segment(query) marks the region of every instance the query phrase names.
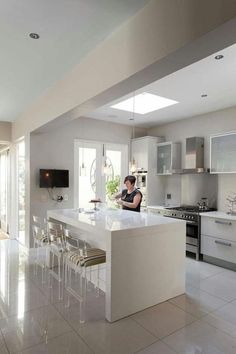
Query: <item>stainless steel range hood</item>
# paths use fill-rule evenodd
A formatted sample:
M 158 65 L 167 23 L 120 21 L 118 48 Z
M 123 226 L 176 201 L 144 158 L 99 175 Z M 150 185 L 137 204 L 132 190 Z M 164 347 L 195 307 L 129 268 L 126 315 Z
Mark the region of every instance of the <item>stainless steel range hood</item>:
M 185 164 L 185 168 L 179 171 L 176 171 L 176 173 L 185 174 L 192 174 L 197 173 L 195 174 L 204 173 L 209 173 L 209 169 L 205 168 L 204 167 L 204 138 L 202 137 L 191 137 L 186 139 L 186 145 Z

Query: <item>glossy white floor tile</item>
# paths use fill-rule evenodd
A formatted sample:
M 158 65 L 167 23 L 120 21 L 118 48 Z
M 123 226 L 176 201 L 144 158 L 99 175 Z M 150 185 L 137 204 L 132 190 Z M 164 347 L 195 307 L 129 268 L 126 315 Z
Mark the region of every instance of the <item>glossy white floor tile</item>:
M 39 343 L 46 341 L 51 338 L 55 337 L 67 332 L 71 331 L 71 327 L 69 325 L 59 314 L 51 305 L 43 307 L 23 313 L 22 312 L 21 316 L 17 315 L 17 316 L 8 317 L 7 319 L 0 320 L 0 327 L 5 340 L 7 346 L 10 352 L 13 353 Z
M 179 354 L 193 354 L 197 353 L 212 354 L 235 354 L 236 350 L 236 340 L 206 323 L 200 320 L 199 320 L 163 339 L 163 341 Z
M 213 296 L 199 289 L 192 287 L 188 287 L 186 290 L 186 294 L 177 297 L 170 300 L 168 301 L 175 305 L 187 312 L 198 318 L 200 318 L 204 316 L 208 313 L 213 311 L 221 307 L 227 303 L 227 302 L 219 298 Z
M 141 326 L 130 318 L 127 318 L 116 322 L 111 324 L 104 320 L 96 321 L 87 323 L 85 326 L 81 327 L 78 331 L 79 334 L 94 352 L 94 353 L 105 354 L 123 354 L 134 353 L 141 349 L 146 347 L 155 342 L 158 339 Z
M 59 301 L 58 282 L 54 280 L 51 290 L 46 282 L 42 285 L 41 268 L 36 277 L 32 263 L 33 257 L 29 257 L 16 241 L 2 240 L 0 245 L 0 354 L 18 353 L 31 354 L 43 353 L 54 354 L 96 353 L 109 354 L 131 354 L 135 353 L 144 354 L 172 354 L 176 353 L 187 354 L 227 354 L 236 353 L 236 273 L 205 263 L 186 258 L 186 293 L 168 301 L 152 307 L 120 321 L 110 324 L 104 318 L 105 293 L 101 293 L 100 297 L 96 298 L 93 286 L 88 294 L 85 325 L 80 323 L 80 314 L 79 303 L 71 296 L 70 307 L 66 307 L 67 297 Z
M 202 280 L 217 274 L 221 273 L 225 270 L 221 268 L 204 262 L 197 262 L 190 258 L 186 258 L 186 280 L 187 284 L 188 284 L 195 287 L 200 287 L 201 282 Z
M 168 302 L 164 302 L 155 306 L 138 313 L 132 316 L 135 321 L 141 325 L 158 338 L 162 338 L 170 334 L 192 322 L 196 320 L 195 318 L 181 309 Z
M 0 354 L 8 354 L 8 351 L 4 341 L 4 339 L 3 337 L 0 332 Z
M 226 301 L 231 301 L 236 299 L 236 278 L 228 277 L 224 274 L 227 272 L 225 272 L 213 276 L 208 278 L 201 281 L 200 285 L 200 289 L 207 292 L 212 295 L 220 298 Z
M 26 350 L 21 352 L 21 354 L 91 354 L 93 353 L 89 348 L 81 339 L 77 334 L 73 332 L 69 332 L 69 333 L 64 334 L 55 338 L 51 339 L 46 343 L 41 344 L 30 348 Z
M 231 303 L 229 303 L 221 308 L 213 312 L 207 316 L 202 319 L 207 322 L 213 326 L 232 336 L 236 339 L 236 303 L 235 301 Z
M 158 341 L 146 348 L 136 353 L 139 354 L 176 354 L 176 352 L 164 343 L 160 340 Z

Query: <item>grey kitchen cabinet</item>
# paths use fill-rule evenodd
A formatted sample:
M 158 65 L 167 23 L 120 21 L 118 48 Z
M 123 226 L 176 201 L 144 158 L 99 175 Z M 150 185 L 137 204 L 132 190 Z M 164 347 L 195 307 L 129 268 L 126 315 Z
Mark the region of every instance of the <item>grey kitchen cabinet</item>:
M 173 171 L 182 169 L 181 168 L 181 143 L 165 142 L 161 143 L 157 143 L 157 174 L 160 175 L 171 175 Z
M 219 135 L 211 136 L 210 143 L 210 156 L 211 164 L 210 169 L 211 173 L 236 173 L 236 132 L 231 132 Z

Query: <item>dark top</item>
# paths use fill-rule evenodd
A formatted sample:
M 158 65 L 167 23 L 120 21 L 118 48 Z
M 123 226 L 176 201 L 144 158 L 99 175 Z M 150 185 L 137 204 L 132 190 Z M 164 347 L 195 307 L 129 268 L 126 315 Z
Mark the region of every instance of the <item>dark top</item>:
M 140 194 L 141 195 L 141 199 L 140 202 L 136 208 L 130 208 L 126 206 L 122 206 L 122 207 L 124 210 L 128 210 L 133 211 L 140 212 L 140 206 L 142 201 L 142 193 L 137 189 L 135 189 L 129 194 L 127 189 L 123 189 L 125 190 L 122 190 L 122 195 L 121 199 L 124 201 L 132 203 L 134 199 L 134 197 L 138 194 Z

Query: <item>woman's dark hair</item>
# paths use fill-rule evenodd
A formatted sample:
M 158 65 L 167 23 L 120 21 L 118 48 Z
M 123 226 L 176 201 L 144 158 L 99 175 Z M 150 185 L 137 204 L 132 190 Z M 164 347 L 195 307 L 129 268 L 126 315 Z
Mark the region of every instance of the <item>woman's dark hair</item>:
M 136 177 L 132 175 L 129 175 L 125 177 L 124 182 L 124 184 L 127 180 L 128 181 L 133 185 L 134 185 L 136 181 Z

